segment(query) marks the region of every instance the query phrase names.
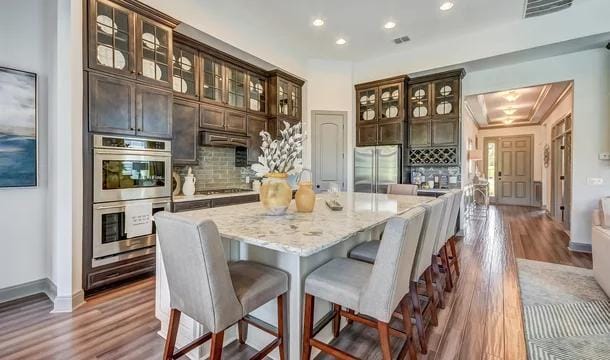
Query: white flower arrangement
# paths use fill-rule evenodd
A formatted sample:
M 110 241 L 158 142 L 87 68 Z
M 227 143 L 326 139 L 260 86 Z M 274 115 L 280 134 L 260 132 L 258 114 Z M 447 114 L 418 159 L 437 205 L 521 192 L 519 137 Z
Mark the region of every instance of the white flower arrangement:
M 263 177 L 269 173 L 286 173 L 290 175 L 299 174 L 302 170 L 302 160 L 300 157 L 303 148 L 302 144 L 304 139 L 301 129 L 302 129 L 301 122 L 293 126 L 284 121 L 285 130 L 280 130 L 281 139 L 272 140 L 271 135 L 265 131 L 261 131 L 260 135 L 263 141 L 261 146 L 262 154 L 258 159 L 259 163 L 254 164 L 250 167 L 256 174 L 257 177 Z

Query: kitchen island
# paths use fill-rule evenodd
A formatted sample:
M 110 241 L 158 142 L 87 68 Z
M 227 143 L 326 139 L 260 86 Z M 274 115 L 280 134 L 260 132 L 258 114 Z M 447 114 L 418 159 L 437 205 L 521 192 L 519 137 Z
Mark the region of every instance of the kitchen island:
M 314 211 L 310 213 L 297 213 L 293 202 L 287 213 L 281 216 L 267 216 L 259 203 L 253 203 L 183 212 L 181 216 L 199 219 L 208 218 L 215 222 L 223 239 L 227 260 L 251 260 L 279 268 L 287 272 L 290 280 L 287 309 L 287 353 L 289 359 L 299 359 L 301 346 L 302 318 L 304 280 L 308 274 L 334 257 L 345 257 L 352 248 L 362 242 L 378 238 L 387 220 L 418 205 L 433 200 L 429 197 L 358 193 L 318 194 Z M 166 337 L 169 315 L 169 293 L 160 251 L 157 246 L 156 315 L 162 324 L 160 334 Z M 178 335 L 177 346 L 182 346 L 208 331 L 184 315 Z M 260 349 L 270 342 L 271 336 L 250 326 L 247 343 L 255 349 Z M 270 302 L 255 311 L 252 315 L 271 324 L 277 324 L 275 302 Z M 316 305 L 315 321 L 322 318 L 330 309 L 330 304 L 319 301 Z M 331 211 L 323 200 L 334 197 L 345 207 L 340 211 Z M 208 346 L 191 351 L 189 356 L 195 359 L 208 357 Z M 226 342 L 232 342 L 236 337 L 235 329 L 229 329 L 225 336 Z M 326 341 L 331 339 L 330 329 L 326 329 L 317 336 Z M 278 359 L 277 350 L 269 355 Z

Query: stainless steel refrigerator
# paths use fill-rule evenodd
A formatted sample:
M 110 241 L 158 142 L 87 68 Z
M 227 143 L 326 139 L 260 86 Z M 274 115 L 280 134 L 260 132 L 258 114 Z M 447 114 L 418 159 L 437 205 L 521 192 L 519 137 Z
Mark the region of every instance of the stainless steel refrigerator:
M 401 169 L 401 147 L 397 145 L 393 146 L 380 146 L 356 147 L 354 157 L 355 161 L 354 176 L 354 192 L 380 193 L 387 193 L 387 188 L 389 184 L 393 184 L 400 183 Z

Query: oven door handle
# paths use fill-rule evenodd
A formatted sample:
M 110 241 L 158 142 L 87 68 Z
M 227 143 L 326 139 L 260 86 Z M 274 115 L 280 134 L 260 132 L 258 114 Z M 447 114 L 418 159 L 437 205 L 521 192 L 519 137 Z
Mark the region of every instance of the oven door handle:
M 171 153 L 167 152 L 149 151 L 143 151 L 115 150 L 99 149 L 95 149 L 93 154 L 106 155 L 112 155 L 145 156 L 149 157 L 151 156 L 160 157 L 171 158 Z

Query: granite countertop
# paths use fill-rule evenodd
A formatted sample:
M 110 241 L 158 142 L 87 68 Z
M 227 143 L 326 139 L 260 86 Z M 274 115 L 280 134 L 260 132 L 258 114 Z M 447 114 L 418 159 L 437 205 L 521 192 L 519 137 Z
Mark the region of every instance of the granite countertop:
M 208 218 L 214 221 L 223 237 L 286 253 L 294 254 L 305 257 L 335 245 L 361 231 L 365 231 L 383 223 L 393 216 L 404 212 L 422 203 L 433 201 L 430 197 L 360 193 L 338 193 L 337 200 L 345 207 L 340 211 L 332 211 L 326 205 L 324 200 L 333 197 L 332 193 L 317 194 L 315 207 L 313 213 L 297 213 L 294 201 L 284 216 L 268 216 L 259 203 L 250 203 L 210 209 L 203 209 L 179 213 L 178 216 L 201 219 Z
M 173 203 L 181 202 L 185 202 L 203 200 L 208 200 L 212 199 L 232 197 L 247 196 L 251 195 L 258 194 L 258 192 L 250 190 L 251 191 L 246 191 L 234 193 L 220 193 L 207 195 L 201 194 L 196 194 L 191 196 L 181 195 L 173 195 Z

